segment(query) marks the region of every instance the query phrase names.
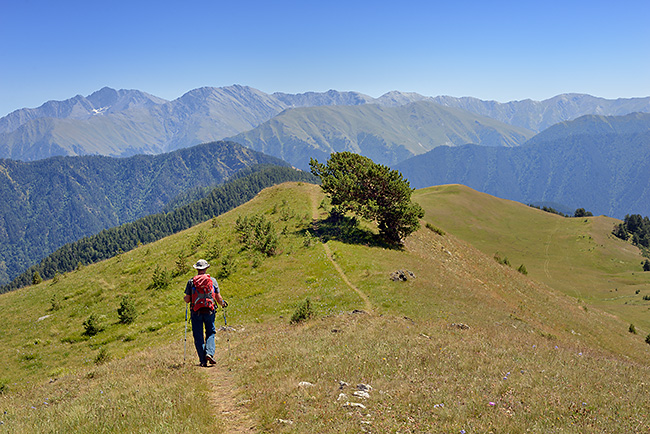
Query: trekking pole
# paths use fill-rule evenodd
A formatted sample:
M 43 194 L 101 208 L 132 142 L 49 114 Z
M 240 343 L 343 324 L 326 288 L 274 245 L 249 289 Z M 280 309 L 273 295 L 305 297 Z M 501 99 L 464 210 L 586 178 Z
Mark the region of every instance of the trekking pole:
M 223 310 L 224 324 L 227 329 L 227 324 L 226 311 L 226 307 L 223 307 L 222 310 Z
M 228 305 L 226 303 L 226 305 L 222 307 L 223 312 L 224 324 L 224 330 L 226 334 L 228 346 L 228 356 L 230 359 L 230 347 L 229 330 L 227 324 L 227 322 L 226 309 Z
M 185 322 L 185 326 L 184 345 L 184 351 L 183 364 L 185 364 L 186 356 L 186 350 L 187 332 L 187 328 L 188 312 L 188 308 L 189 304 L 187 303 L 186 303 Z

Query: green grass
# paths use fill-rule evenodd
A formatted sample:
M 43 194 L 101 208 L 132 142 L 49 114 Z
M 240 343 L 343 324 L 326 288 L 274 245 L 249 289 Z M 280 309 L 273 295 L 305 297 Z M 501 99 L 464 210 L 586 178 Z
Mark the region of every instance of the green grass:
M 643 273 L 641 263 L 643 259 L 637 248 L 610 235 L 617 220 L 608 217 L 566 218 L 551 214 L 514 202 L 500 199 L 457 185 L 433 187 L 416 191 L 414 198 L 426 211 L 425 219 L 473 245 L 489 256 L 498 252 L 502 257 L 508 257 L 514 268 L 524 263 L 530 277 L 575 298 L 585 305 L 601 308 L 630 322 L 641 325 L 644 330 L 650 331 L 650 304 L 642 300 L 643 294 L 650 294 L 650 273 Z
M 515 265 L 508 268 L 494 261 L 494 244 L 478 240 L 476 247 L 465 241 L 470 230 L 441 218 L 448 197 L 480 203 L 471 193 L 440 188 L 437 200 L 429 189 L 415 195 L 428 212 L 425 219 L 446 232 L 443 237 L 425 227 L 408 238 L 403 249 L 390 249 L 363 236 L 358 244 L 336 236 L 326 242 L 336 264 L 347 277 L 343 279 L 317 239 L 305 244 L 305 232 L 316 233 L 311 223 L 323 196 L 317 186 L 292 183 L 267 189 L 250 202 L 212 221 L 106 261 L 37 285 L 0 296 L 1 352 L 0 402 L 2 429 L 8 432 L 250 432 L 233 424 L 237 414 L 246 414 L 256 432 L 290 433 L 391 432 L 642 432 L 648 429 L 650 350 L 642 321 L 618 318 L 602 309 L 581 289 L 580 297 L 543 280 L 545 260 L 536 259 L 540 246 L 518 244 L 514 229 L 506 235 L 490 228 L 490 224 L 518 226 L 519 219 L 503 224 L 449 209 L 449 215 L 471 220 L 475 231 L 503 237 L 498 250 Z M 190 332 L 184 365 L 184 285 L 194 271 L 173 275 L 180 254 L 191 264 L 203 256 L 213 264 L 208 272 L 217 276 L 223 256 L 235 259 L 236 271 L 218 282 L 228 306 L 228 322 L 237 332 L 217 333 L 218 366 L 209 370 L 198 369 Z M 609 238 L 593 221 L 549 220 L 543 215 L 532 223 L 547 231 L 535 236 L 544 242 L 552 234 L 548 266 L 552 276 L 564 269 L 570 238 L 591 254 L 589 239 L 577 239 L 576 228 L 588 227 L 595 244 L 611 245 Z M 280 235 L 277 255 L 263 259 L 242 248 L 233 227 L 239 215 L 265 214 Z M 628 279 L 633 285 L 641 278 L 627 269 L 628 247 L 612 243 L 620 252 L 619 260 L 578 261 L 572 270 Z M 121 324 L 117 311 L 125 294 L 131 296 L 138 314 L 133 324 Z M 291 316 L 308 297 L 316 317 L 292 326 Z M 192 405 L 198 401 L 232 401 L 235 409 L 226 414 Z M 157 289 L 149 289 L 156 266 L 171 272 L 170 285 Z M 84 336 L 83 321 L 95 313 L 104 329 L 93 337 Z M 410 270 L 416 278 L 394 283 L 388 276 L 396 270 Z M 359 382 L 373 386 L 367 399 L 352 395 Z M 502 203 L 491 209 L 486 199 L 482 211 L 498 213 Z M 207 257 L 215 243 L 220 246 L 219 257 Z M 530 275 L 526 276 L 515 269 L 524 262 Z M 52 310 L 52 295 L 58 294 L 59 308 Z M 367 409 L 345 406 L 346 402 L 362 403 Z M 633 322 L 640 333 L 629 333 L 629 324 Z M 206 241 L 195 245 L 201 231 Z M 532 220 L 524 206 L 521 216 Z M 339 380 L 350 384 L 341 390 Z M 305 380 L 314 386 L 299 386 Z

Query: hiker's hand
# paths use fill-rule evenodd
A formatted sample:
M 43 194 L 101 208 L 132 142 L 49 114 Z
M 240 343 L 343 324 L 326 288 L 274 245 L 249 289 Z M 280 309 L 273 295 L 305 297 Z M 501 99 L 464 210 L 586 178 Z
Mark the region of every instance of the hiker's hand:
M 225 308 L 229 305 L 228 304 L 224 299 L 223 302 L 222 307 Z

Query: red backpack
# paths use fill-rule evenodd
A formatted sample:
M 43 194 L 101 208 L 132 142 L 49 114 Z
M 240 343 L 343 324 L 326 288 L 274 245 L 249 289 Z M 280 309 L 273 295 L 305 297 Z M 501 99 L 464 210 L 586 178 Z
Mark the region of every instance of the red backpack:
M 194 288 L 192 292 L 192 298 L 193 310 L 197 311 L 202 308 L 208 308 L 211 310 L 215 310 L 214 293 L 214 289 L 212 280 L 209 274 L 203 274 L 201 275 L 197 275 L 192 278 Z

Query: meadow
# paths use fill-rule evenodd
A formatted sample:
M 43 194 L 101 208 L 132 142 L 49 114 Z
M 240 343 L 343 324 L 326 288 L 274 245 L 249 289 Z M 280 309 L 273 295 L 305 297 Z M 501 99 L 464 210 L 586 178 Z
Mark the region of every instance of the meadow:
M 615 237 L 611 233 L 618 220 L 605 216 L 566 218 L 521 204 L 481 193 L 460 185 L 447 185 L 418 190 L 414 197 L 427 211 L 425 220 L 446 230 L 476 247 L 487 255 L 507 258 L 514 268 L 524 264 L 530 277 L 579 300 L 586 306 L 598 307 L 642 328 L 646 334 L 650 332 L 650 301 L 644 300 L 643 296 L 650 296 L 650 273 L 643 273 L 642 264 L 645 260 L 638 248 Z
M 610 289 L 596 277 L 579 277 L 584 271 L 634 285 L 647 285 L 633 270 L 634 251 L 621 244 L 606 250 L 616 259 L 589 260 L 612 241 L 595 220 L 551 219 L 523 205 L 521 219 L 475 222 L 504 206 L 472 212 L 457 209 L 458 201 L 481 202 L 472 192 L 447 188 L 417 191 L 415 198 L 428 211 L 424 219 L 445 230 L 443 236 L 424 226 L 407 239 L 402 249 L 389 248 L 376 240 L 372 223 L 346 228 L 327 227 L 327 202 L 317 185 L 288 183 L 262 191 L 252 202 L 183 232 L 103 262 L 0 296 L 1 337 L 0 429 L 7 432 L 211 432 L 335 433 L 348 432 L 406 433 L 649 432 L 650 391 L 648 385 L 650 346 L 643 341 L 649 331 L 638 312 L 637 335 L 627 331 L 631 316 L 618 315 L 602 296 Z M 200 258 L 208 259 L 229 307 L 217 319 L 231 327 L 217 332 L 218 363 L 213 368 L 199 368 L 190 332 L 185 343 L 185 305 L 181 299 L 185 283 L 194 273 L 190 265 Z M 243 216 L 263 216 L 277 235 L 276 253 L 269 256 L 240 241 L 237 220 Z M 124 295 L 132 298 L 138 312 L 133 324 L 121 324 L 117 312 Z M 315 316 L 299 324 L 290 324 L 291 315 L 308 298 Z M 490 236 L 500 237 L 499 251 L 516 265 L 510 268 L 495 261 Z M 83 324 L 93 314 L 102 330 L 93 336 L 86 335 Z M 576 275 L 569 286 L 553 285 L 565 268 Z M 407 269 L 414 276 L 405 281 L 390 280 L 391 272 Z M 527 223 L 531 239 L 522 239 L 512 227 Z M 468 242 L 469 233 L 490 233 L 487 241 Z M 585 257 L 567 265 L 568 247 Z M 515 271 L 520 261 L 526 264 L 528 276 Z M 594 241 L 577 238 L 582 227 Z M 546 270 L 556 279 L 545 280 Z M 622 284 L 618 291 L 633 291 Z M 563 248 L 554 242 L 565 238 Z

